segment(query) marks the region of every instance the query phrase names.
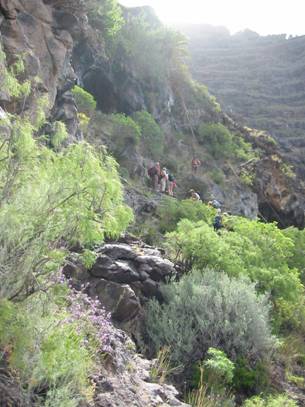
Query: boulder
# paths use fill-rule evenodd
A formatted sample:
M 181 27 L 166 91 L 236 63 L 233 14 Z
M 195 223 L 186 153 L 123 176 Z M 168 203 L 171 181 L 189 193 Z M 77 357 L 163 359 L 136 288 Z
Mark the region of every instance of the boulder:
M 112 261 L 109 256 L 103 255 L 98 258 L 91 271 L 91 274 L 95 277 L 101 277 L 107 280 L 115 282 L 124 284 L 129 283 L 136 281 L 140 279 L 140 275 L 136 271 L 131 263 L 125 260 Z
M 139 300 L 136 296 L 134 292 L 129 285 L 123 285 L 113 282 L 102 279 L 96 280 L 96 284 L 90 286 L 89 293 L 94 296 L 97 296 L 100 301 L 105 307 L 107 311 L 111 312 L 113 319 L 119 322 L 123 322 L 128 321 L 136 317 L 140 311 L 141 307 Z
M 122 243 L 123 244 L 107 244 L 101 247 L 97 252 L 101 253 L 110 257 L 115 260 L 120 259 L 128 260 L 132 260 L 136 258 L 138 256 L 137 255 L 134 250 L 130 245 Z

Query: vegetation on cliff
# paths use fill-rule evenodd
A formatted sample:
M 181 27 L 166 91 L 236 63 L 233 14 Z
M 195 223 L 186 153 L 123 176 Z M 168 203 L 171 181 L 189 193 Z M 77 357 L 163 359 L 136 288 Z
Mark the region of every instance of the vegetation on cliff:
M 147 189 L 142 174 L 148 159 L 162 160 L 172 172 L 182 173 L 181 183 L 187 191 L 191 182 L 198 182 L 204 192 L 211 178 L 218 187 L 226 177 L 241 189 L 242 181 L 231 164 L 257 159 L 259 154 L 239 130 L 222 115 L 220 107 L 205 87 L 193 81 L 185 66 L 185 41 L 181 35 L 161 26 L 152 16 L 121 9 L 115 0 L 79 2 L 74 4 L 80 13 L 87 13 L 89 26 L 115 72 L 129 68 L 129 80 L 138 87 L 134 105 L 119 104 L 121 109 L 108 108 L 107 112 L 95 111 L 100 102 L 80 86 L 68 84 L 73 107 L 67 116 L 75 116 L 85 140 L 71 140 L 67 127 L 49 104 L 48 97 L 35 99 L 39 78 L 26 79 L 23 58 L 16 58 L 8 68 L 4 51 L 0 53 L 0 82 L 9 113 L 0 109 L 0 275 L 0 362 L 17 376 L 27 404 L 48 407 L 75 407 L 94 404 L 96 380 L 107 355 L 112 353 L 113 327 L 108 316 L 95 300 L 86 295 L 82 286 L 77 292 L 60 272 L 72 249 L 82 252 L 78 257 L 89 270 L 96 259 L 95 245 L 119 237 L 133 221 L 132 210 L 126 206 L 119 171 L 127 185 Z M 163 298 L 148 301 L 146 318 L 147 332 L 142 341 L 151 353 L 162 355 L 169 374 L 186 393 L 185 398 L 195 407 L 232 406 L 253 395 L 264 394 L 245 401 L 245 407 L 295 405 L 286 395 L 281 395 L 284 387 L 272 385 L 275 368 L 281 369 L 285 381 L 301 389 L 304 384 L 305 351 L 304 346 L 304 232 L 292 228 L 282 231 L 275 224 L 228 215 L 224 218 L 224 228 L 217 234 L 212 227 L 215 210 L 198 201 L 169 199 L 161 200 L 147 237 L 153 241 L 156 236 L 177 267 L 177 274 L 162 287 Z M 187 170 L 192 156 L 199 151 L 205 159 L 205 177 L 196 177 Z M 142 239 L 145 221 L 134 228 Z

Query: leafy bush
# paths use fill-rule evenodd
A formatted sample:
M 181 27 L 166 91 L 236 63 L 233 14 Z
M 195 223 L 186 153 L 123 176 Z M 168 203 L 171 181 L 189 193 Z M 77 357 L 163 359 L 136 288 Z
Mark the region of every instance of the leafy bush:
M 111 136 L 110 134 L 111 149 L 114 153 L 119 160 L 132 145 L 134 147 L 139 144 L 141 137 L 141 129 L 139 125 L 130 117 L 123 114 L 114 114 L 110 116 L 111 126 Z
M 166 285 L 162 289 L 166 302 L 162 305 L 155 300 L 151 300 L 147 307 L 147 315 L 146 324 L 148 336 L 156 350 L 168 345 L 172 351 L 171 357 L 174 365 L 191 365 L 197 361 L 202 360 L 210 347 L 222 348 L 234 361 L 240 354 L 250 360 L 255 360 L 269 355 L 274 343 L 274 339 L 271 334 L 268 320 L 269 308 L 266 297 L 256 295 L 255 286 L 246 279 L 229 278 L 225 273 L 215 272 L 207 270 L 203 272 L 193 272 L 183 277 L 179 282 Z
M 140 111 L 142 112 L 137 112 L 133 114 L 133 119 L 139 126 L 141 130 L 142 138 L 142 142 L 145 148 L 145 154 L 148 154 L 152 159 L 156 160 L 162 155 L 164 146 L 164 135 L 160 127 L 154 119 L 151 114 L 146 111 Z
M 54 123 L 54 133 L 52 136 L 51 141 L 51 145 L 56 149 L 58 149 L 61 145 L 68 137 L 68 135 L 65 124 L 62 122 L 59 121 Z
M 2 266 L 2 280 L 0 290 L 0 298 L 20 295 L 26 286 L 27 290 L 41 284 L 53 263 L 59 267 L 63 259 L 53 260 L 54 250 L 60 243 L 64 241 L 68 244 L 78 241 L 84 244 L 99 242 L 108 234 L 117 235 L 125 229 L 132 217 L 131 212 L 123 203 L 123 195 L 115 161 L 103 152 L 97 153 L 92 147 L 85 143 L 70 145 L 58 153 L 37 145 L 32 136 L 34 129 L 28 121 L 13 117 L 10 121 L 10 137 L 2 135 L 3 148 L 0 152 L 0 199 L 1 203 L 0 220 L 2 238 L 0 244 L 0 258 Z
M 181 259 L 199 268 L 209 267 L 226 272 L 231 276 L 246 275 L 253 281 L 257 282 L 257 289 L 261 292 L 270 292 L 274 307 L 274 313 L 278 327 L 286 321 L 291 321 L 292 314 L 297 312 L 302 297 L 303 289 L 297 269 L 289 267 L 289 262 L 293 252 L 293 241 L 288 237 L 274 224 L 266 224 L 237 217 L 231 219 L 231 232 L 224 231 L 218 236 L 206 222 L 202 221 L 195 223 L 185 220 L 180 221 L 176 232 L 168 234 L 168 244 Z
M 91 24 L 96 28 L 102 33 L 102 38 L 107 38 L 108 42 L 116 36 L 123 26 L 124 20 L 122 16 L 122 10 L 120 6 L 116 0 L 103 0 L 102 2 L 98 0 L 86 0 L 85 5 L 86 10 Z
M 180 220 L 184 219 L 188 219 L 194 222 L 204 220 L 208 223 L 212 223 L 213 218 L 215 215 L 215 210 L 205 205 L 200 202 L 193 201 L 188 199 L 181 201 L 167 197 L 164 197 L 161 201 L 159 205 L 157 210 L 157 214 L 159 218 L 159 223 L 160 229 L 162 233 L 169 232 L 175 230 Z
M 207 352 L 207 358 L 204 360 L 203 365 L 207 375 L 209 385 L 214 388 L 214 387 L 225 386 L 231 383 L 233 379 L 234 371 L 234 364 L 227 358 L 226 354 L 222 351 L 218 349 L 213 348 L 209 348 Z
M 277 396 L 270 396 L 266 399 L 262 399 L 261 397 L 255 397 L 249 400 L 246 400 L 244 404 L 243 403 L 243 407 L 297 407 L 297 406 L 296 402 L 290 399 L 285 395 L 281 395 Z
M 25 97 L 29 95 L 31 90 L 31 85 L 30 81 L 19 82 L 18 78 L 19 74 L 23 73 L 24 69 L 25 69 L 23 61 L 21 57 L 16 59 L 18 60 L 8 68 L 6 65 L 6 55 L 3 51 L 0 42 L 0 71 L 1 73 L 0 78 L 0 82 L 1 90 L 7 94 L 8 96 L 16 98 Z
M 164 82 L 168 79 L 172 72 L 180 69 L 184 65 L 184 61 L 186 54 L 186 43 L 185 39 L 181 33 L 174 31 L 161 25 L 158 20 L 153 21 L 153 17 L 145 14 L 145 12 L 136 16 L 131 13 L 126 15 L 126 22 L 121 31 L 118 39 L 117 58 L 119 59 L 123 58 L 131 63 L 137 73 L 137 77 L 145 81 Z
M 269 382 L 269 373 L 266 365 L 262 361 L 258 361 L 255 365 L 250 365 L 248 361 L 243 357 L 239 357 L 236 362 L 235 365 L 233 384 L 234 387 L 237 392 L 251 396 L 249 395 L 257 394 L 267 389 Z
M 39 293 L 18 304 L 7 301 L 0 301 L 0 347 L 6 349 L 7 360 L 9 367 L 17 373 L 21 383 L 27 391 L 30 397 L 34 398 L 40 388 L 45 388 L 46 400 L 41 399 L 39 405 L 44 406 L 78 406 L 81 401 L 90 401 L 94 391 L 89 379 L 97 370 L 96 362 L 100 359 L 99 353 L 108 349 L 113 333 L 113 329 L 104 310 L 98 309 L 94 301 L 79 292 L 69 290 L 66 286 L 58 285 L 54 280 L 55 285 L 49 290 L 47 295 Z
M 231 133 L 225 126 L 219 123 L 203 123 L 199 126 L 198 133 L 198 137 L 199 141 L 206 146 L 211 155 L 217 159 L 223 158 L 236 157 L 240 159 L 249 159 L 253 157 L 251 145 L 243 140 L 242 137 L 235 135 L 234 137 Z
M 77 107 L 79 112 L 84 114 L 90 117 L 94 112 L 96 108 L 96 102 L 93 96 L 88 92 L 82 88 L 76 85 L 72 90 L 73 95 L 74 95 Z

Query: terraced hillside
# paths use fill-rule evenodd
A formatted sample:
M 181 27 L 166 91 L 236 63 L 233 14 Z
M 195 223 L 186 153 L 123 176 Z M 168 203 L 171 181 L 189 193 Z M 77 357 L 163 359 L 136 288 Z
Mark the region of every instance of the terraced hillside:
M 304 178 L 305 172 L 305 36 L 286 38 L 286 35 L 272 35 L 263 37 L 249 30 L 231 36 L 227 29 L 222 27 L 200 26 L 180 26 L 179 28 L 189 38 L 191 58 L 190 62 L 193 74 L 197 80 L 207 85 L 211 92 L 215 94 L 225 110 L 246 125 L 260 129 L 267 130 L 279 141 L 286 155 L 294 165 L 298 173 Z

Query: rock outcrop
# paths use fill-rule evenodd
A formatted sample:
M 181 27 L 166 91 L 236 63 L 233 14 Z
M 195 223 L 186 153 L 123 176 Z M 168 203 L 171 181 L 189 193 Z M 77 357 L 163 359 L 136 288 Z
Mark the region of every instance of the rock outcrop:
M 95 407 L 158 407 L 191 407 L 177 399 L 178 393 L 173 386 L 165 384 L 160 384 L 152 381 L 151 376 L 151 371 L 154 365 L 155 361 L 150 361 L 135 353 L 133 343 L 121 332 L 117 330 L 115 341 L 115 346 L 113 354 L 107 358 L 106 363 L 99 376 L 95 378 L 96 388 L 96 394 L 94 400 Z
M 163 258 L 160 250 L 147 245 L 140 241 L 131 239 L 129 242 L 113 243 L 106 244 L 96 249 L 96 260 L 93 266 L 88 270 L 77 260 L 78 256 L 72 254 L 69 262 L 64 268 L 64 273 L 66 277 L 71 278 L 76 287 L 87 284 L 87 291 L 91 297 L 97 297 L 105 308 L 110 312 L 115 323 L 120 327 L 136 338 L 141 333 L 141 329 L 143 313 L 143 305 L 151 298 L 156 298 L 162 301 L 162 293 L 160 289 L 160 285 L 169 279 L 175 277 L 177 273 L 172 262 Z
M 298 182 L 303 199 L 302 205 L 304 208 L 305 152 L 305 103 L 304 69 L 305 65 L 304 51 L 305 36 L 286 38 L 286 34 L 278 35 L 261 36 L 248 30 L 231 36 L 229 31 L 222 27 L 184 25 L 177 27 L 188 36 L 191 56 L 190 64 L 193 75 L 197 80 L 207 85 L 212 93 L 217 97 L 225 112 L 235 118 L 238 122 L 251 127 L 268 131 L 277 141 L 284 160 L 291 164 L 298 178 Z M 277 179 L 271 182 L 276 185 Z M 300 223 L 295 219 L 294 224 Z
M 170 385 L 152 382 L 151 373 L 155 361 L 145 359 L 135 352 L 135 346 L 126 333 L 135 340 L 142 340 L 141 336 L 143 327 L 143 306 L 149 298 L 157 298 L 162 301 L 162 294 L 160 290 L 160 284 L 177 274 L 173 264 L 162 256 L 160 250 L 146 245 L 142 242 L 126 237 L 121 242 L 109 243 L 97 248 L 96 252 L 97 256 L 94 264 L 89 270 L 80 262 L 77 253 L 72 253 L 70 260 L 63 269 L 65 276 L 69 278 L 74 286 L 80 289 L 85 287 L 87 293 L 94 298 L 98 298 L 101 304 L 111 315 L 112 320 L 115 325 L 112 343 L 112 350 L 107 358 L 99 376 L 94 378 L 96 384 L 95 407 L 121 407 L 125 406 L 144 407 L 165 407 L 169 406 L 188 407 L 177 399 L 178 393 L 176 389 Z

